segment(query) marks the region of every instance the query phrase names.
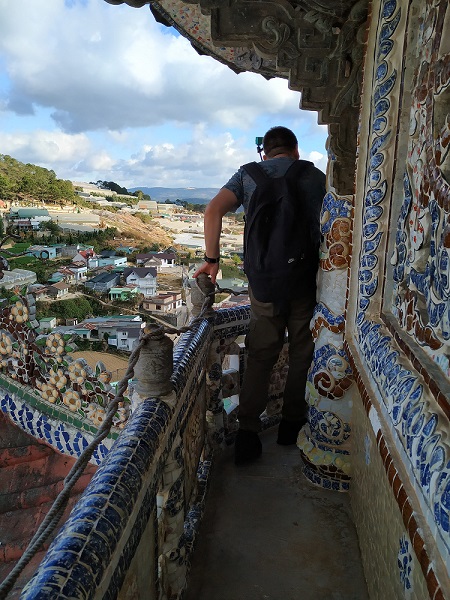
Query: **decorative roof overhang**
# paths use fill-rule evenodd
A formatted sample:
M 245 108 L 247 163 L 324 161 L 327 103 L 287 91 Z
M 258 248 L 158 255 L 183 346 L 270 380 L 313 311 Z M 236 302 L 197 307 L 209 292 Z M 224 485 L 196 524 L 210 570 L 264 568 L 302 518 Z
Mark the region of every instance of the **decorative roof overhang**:
M 137 8 L 148 4 L 157 21 L 173 26 L 188 39 L 198 52 L 209 55 L 227 65 L 236 72 L 249 71 L 258 73 L 266 77 L 280 77 L 288 79 L 290 89 L 301 92 L 300 108 L 318 111 L 320 123 L 329 125 L 329 148 L 333 158 L 332 183 L 340 194 L 353 193 L 357 134 L 368 11 L 368 0 L 236 0 L 157 0 L 153 1 L 135 0 L 104 0 L 111 4 L 126 4 Z

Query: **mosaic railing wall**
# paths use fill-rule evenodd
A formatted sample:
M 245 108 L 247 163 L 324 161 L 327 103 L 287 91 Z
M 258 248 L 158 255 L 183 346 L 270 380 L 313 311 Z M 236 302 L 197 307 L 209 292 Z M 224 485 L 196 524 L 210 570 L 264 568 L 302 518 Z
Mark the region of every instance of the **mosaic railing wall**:
M 196 323 L 190 331 L 181 336 L 174 350 L 170 392 L 160 397 L 145 397 L 145 383 L 135 384 L 132 399 L 133 410 L 111 448 L 105 448 L 99 468 L 83 495 L 52 544 L 38 570 L 22 594 L 22 598 L 121 598 L 120 590 L 123 584 L 138 597 L 179 598 L 185 586 L 188 559 L 202 511 L 213 448 L 223 443 L 236 426 L 236 417 L 223 411 L 223 398 L 237 393 L 246 358 L 236 340 L 248 331 L 249 307 L 219 310 L 211 318 Z M 71 362 L 66 355 L 66 350 L 55 336 L 33 337 L 31 320 L 18 321 L 19 327 L 11 323 L 16 315 L 15 305 L 26 317 L 33 317 L 33 302 L 31 296 L 19 296 L 12 307 L 4 309 L 5 324 L 11 324 L 5 330 L 12 338 L 11 347 L 26 335 L 34 354 L 33 361 L 49 360 L 47 373 L 42 362 L 38 375 L 30 366 L 27 381 L 21 371 L 15 382 L 5 371 L 3 380 L 6 386 L 11 382 L 11 391 L 4 406 L 11 419 L 26 431 L 38 437 L 41 429 L 45 440 L 60 451 L 75 454 L 78 447 L 74 441 L 58 446 L 56 433 L 48 435 L 44 432 L 67 424 L 58 422 L 59 415 L 73 412 L 63 401 L 68 390 L 83 398 L 86 385 L 78 378 L 84 376 L 87 383 L 94 374 L 77 373 L 77 381 L 69 378 Z M 46 382 L 57 390 L 59 402 L 46 400 L 51 407 L 63 412 L 50 416 L 42 427 L 37 424 L 35 414 L 49 407 L 29 384 L 31 377 L 42 377 L 41 388 Z M 282 354 L 271 379 L 271 399 L 265 421 L 268 426 L 276 420 L 286 368 L 285 358 Z M 79 421 L 70 423 L 70 427 L 86 436 L 85 421 L 80 412 Z M 142 353 L 144 363 L 136 366 L 139 372 L 149 370 L 148 354 Z M 227 369 L 230 355 L 237 357 L 238 369 Z M 56 363 L 62 371 L 61 380 L 53 381 Z M 75 439 L 72 434 L 61 430 L 63 440 Z M 80 400 L 79 410 L 87 400 Z M 50 346 L 58 351 L 47 350 Z
M 0 407 L 13 421 L 29 434 L 48 443 L 61 452 L 77 457 L 92 440 L 105 416 L 105 410 L 115 391 L 111 384 L 112 375 L 100 361 L 93 370 L 82 357 L 74 359 L 70 353 L 77 348 L 71 336 L 58 333 L 40 334 L 37 328 L 35 301 L 33 294 L 27 294 L 25 288 L 0 309 Z M 129 394 L 125 393 L 124 403 L 118 408 L 110 435 L 102 442 L 93 455 L 92 462 L 99 465 L 129 418 L 130 407 Z
M 449 175 L 450 49 L 448 42 L 450 9 L 447 1 L 408 2 L 399 0 L 384 0 L 373 4 L 373 38 L 369 45 L 365 76 L 365 88 L 355 204 L 354 237 L 355 249 L 352 269 L 345 348 L 349 356 L 383 460 L 409 536 L 409 548 L 415 551 L 432 598 L 444 597 L 450 571 L 450 509 L 449 372 L 449 240 L 448 229 L 450 194 Z M 413 491 L 405 497 L 405 488 Z

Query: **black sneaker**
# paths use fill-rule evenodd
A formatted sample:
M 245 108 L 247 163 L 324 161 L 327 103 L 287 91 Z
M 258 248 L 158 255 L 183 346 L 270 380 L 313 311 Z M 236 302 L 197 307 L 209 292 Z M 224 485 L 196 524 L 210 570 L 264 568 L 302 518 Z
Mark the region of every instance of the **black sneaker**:
M 262 452 L 262 445 L 258 433 L 251 431 L 239 429 L 236 436 L 235 443 L 235 465 L 241 465 L 255 460 L 261 456 Z
M 299 431 L 307 422 L 307 417 L 299 421 L 287 421 L 284 419 L 281 420 L 279 425 L 277 443 L 281 445 L 291 445 L 296 444 Z

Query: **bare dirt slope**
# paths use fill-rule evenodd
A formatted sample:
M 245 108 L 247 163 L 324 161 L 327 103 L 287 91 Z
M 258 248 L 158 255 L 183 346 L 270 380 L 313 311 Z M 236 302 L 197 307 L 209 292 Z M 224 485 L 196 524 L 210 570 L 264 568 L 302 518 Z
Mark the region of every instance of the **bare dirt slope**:
M 100 215 L 105 226 L 114 227 L 123 234 L 124 237 L 134 239 L 137 243 L 144 242 L 148 244 L 158 243 L 161 247 L 167 247 L 172 245 L 173 238 L 160 227 L 152 222 L 145 224 L 138 218 L 132 215 L 121 213 L 113 213 L 109 211 L 94 211 Z

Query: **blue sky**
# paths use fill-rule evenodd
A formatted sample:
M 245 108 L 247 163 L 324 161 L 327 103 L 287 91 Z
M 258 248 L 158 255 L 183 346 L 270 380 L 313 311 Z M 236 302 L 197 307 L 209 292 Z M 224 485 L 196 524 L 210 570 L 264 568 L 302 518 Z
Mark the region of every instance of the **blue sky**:
M 258 158 L 254 140 L 273 125 L 286 125 L 297 133 L 301 155 L 325 170 L 327 127 L 317 125 L 317 113 L 298 110 L 299 94 L 288 89 L 287 81 L 278 79 L 268 81 L 252 73 L 237 74 L 211 58 L 198 55 L 186 40 L 174 31 L 156 23 L 147 6 L 141 9 L 110 5 L 101 0 L 0 0 L 0 153 L 54 170 L 58 177 L 79 181 L 113 180 L 123 186 L 220 187 L 242 163 Z

